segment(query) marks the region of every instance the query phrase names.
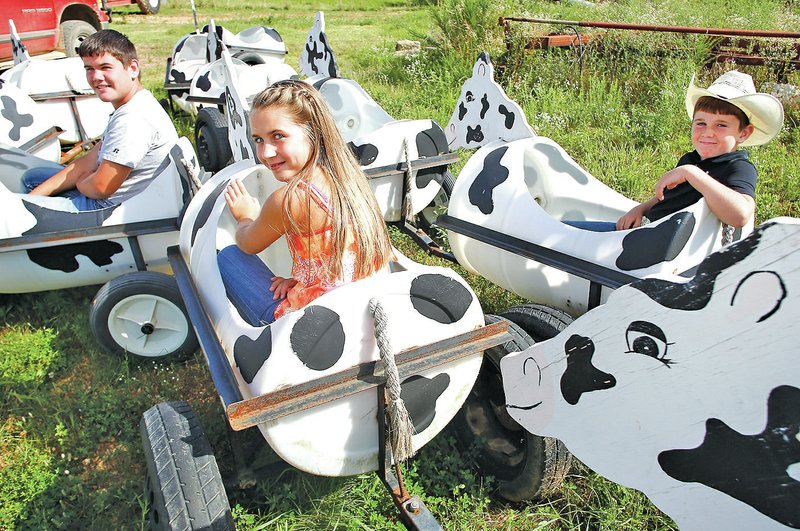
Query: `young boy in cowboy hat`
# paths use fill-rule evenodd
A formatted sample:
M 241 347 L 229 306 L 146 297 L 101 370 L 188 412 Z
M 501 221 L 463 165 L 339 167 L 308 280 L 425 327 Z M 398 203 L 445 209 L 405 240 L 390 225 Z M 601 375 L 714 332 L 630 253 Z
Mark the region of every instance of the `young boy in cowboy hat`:
M 737 71 L 729 71 L 717 78 L 708 89 L 696 88 L 693 77 L 686 95 L 686 109 L 692 121 L 691 136 L 695 150 L 682 156 L 675 168 L 662 175 L 655 186 L 655 197 L 634 207 L 617 221 L 616 230 L 622 230 L 640 226 L 644 217 L 654 221 L 684 208 L 704 197 L 713 213 L 724 223 L 737 228 L 745 225 L 754 215 L 757 173 L 745 150 L 736 150 L 740 146 L 752 146 L 766 144 L 781 131 L 783 120 L 783 107 L 778 99 L 768 94 L 757 93 L 751 76 Z

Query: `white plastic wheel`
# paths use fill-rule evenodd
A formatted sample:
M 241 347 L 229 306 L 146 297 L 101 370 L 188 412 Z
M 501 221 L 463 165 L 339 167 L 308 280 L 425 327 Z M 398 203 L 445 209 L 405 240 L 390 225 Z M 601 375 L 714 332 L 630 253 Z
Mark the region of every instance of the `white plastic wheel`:
M 174 356 L 179 358 L 190 355 L 198 349 L 198 343 L 187 314 L 175 278 L 162 273 L 146 271 L 137 271 L 112 279 L 99 290 L 92 304 L 90 312 L 90 324 L 95 338 L 109 353 L 128 354 L 146 358 Z
M 170 301 L 162 297 L 150 294 L 142 294 L 123 299 L 110 310 L 108 318 L 108 329 L 113 339 L 130 353 L 145 357 L 160 357 L 179 348 L 183 343 L 189 333 L 189 325 L 182 310 Z

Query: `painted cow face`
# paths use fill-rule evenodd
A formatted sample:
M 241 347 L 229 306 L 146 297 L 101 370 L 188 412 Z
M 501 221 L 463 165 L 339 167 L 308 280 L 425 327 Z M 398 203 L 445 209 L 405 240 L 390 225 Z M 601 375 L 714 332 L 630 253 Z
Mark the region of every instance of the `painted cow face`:
M 458 147 L 474 148 L 498 139 L 508 142 L 519 139 L 536 136 L 526 121 L 524 113 L 517 103 L 508 98 L 501 86 L 494 81 L 492 63 L 486 53 L 481 53 L 473 68 L 473 75 L 464 84 L 456 107 L 446 128 L 448 143 L 452 150 Z
M 682 528 L 755 529 L 800 527 L 800 369 L 796 336 L 800 298 L 800 222 L 788 219 L 759 226 L 749 237 L 709 257 L 699 266 L 696 276 L 685 284 L 647 278 L 615 291 L 606 304 L 582 316 L 556 338 L 507 357 L 501 364 L 509 414 L 531 432 L 561 439 L 580 460 L 608 478 L 643 491 Z
M 309 31 L 307 37 L 300 59 L 300 72 L 305 76 L 310 77 L 320 75 L 333 78 L 338 77 L 339 74 L 334 53 L 329 45 L 325 30 L 324 14 L 321 11 L 316 14 L 313 26 Z
M 237 85 L 238 77 L 234 67 L 233 60 L 228 50 L 226 49 L 222 53 L 223 70 L 225 85 L 225 92 L 226 116 L 228 127 L 228 138 L 235 161 L 256 159 L 250 139 L 249 124 L 248 118 L 249 106 L 238 90 Z

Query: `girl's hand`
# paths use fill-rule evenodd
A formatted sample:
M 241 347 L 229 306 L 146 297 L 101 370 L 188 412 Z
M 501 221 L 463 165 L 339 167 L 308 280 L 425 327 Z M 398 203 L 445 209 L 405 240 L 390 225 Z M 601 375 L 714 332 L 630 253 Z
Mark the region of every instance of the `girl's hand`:
M 258 200 L 250 195 L 243 184 L 240 180 L 234 180 L 229 183 L 225 193 L 225 199 L 232 215 L 237 222 L 246 219 L 255 220 L 258 216 L 261 208 Z
M 273 300 L 286 297 L 290 289 L 296 285 L 297 281 L 292 278 L 285 278 L 276 276 L 271 278 L 272 282 L 270 291 L 274 292 Z

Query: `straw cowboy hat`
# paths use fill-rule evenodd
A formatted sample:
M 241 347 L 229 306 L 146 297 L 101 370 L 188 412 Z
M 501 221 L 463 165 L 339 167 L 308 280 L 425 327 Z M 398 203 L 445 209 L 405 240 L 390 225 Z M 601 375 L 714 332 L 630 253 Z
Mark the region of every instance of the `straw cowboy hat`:
M 782 129 L 784 114 L 782 103 L 776 97 L 765 93 L 757 93 L 751 76 L 747 74 L 733 70 L 725 73 L 718 77 L 708 89 L 700 88 L 695 85 L 695 76 L 693 76 L 687 91 L 685 103 L 690 119 L 694 118 L 694 110 L 697 100 L 704 96 L 708 96 L 726 101 L 742 110 L 746 115 L 754 127 L 753 133 L 740 145 L 745 146 L 753 146 L 765 144 L 774 138 Z

